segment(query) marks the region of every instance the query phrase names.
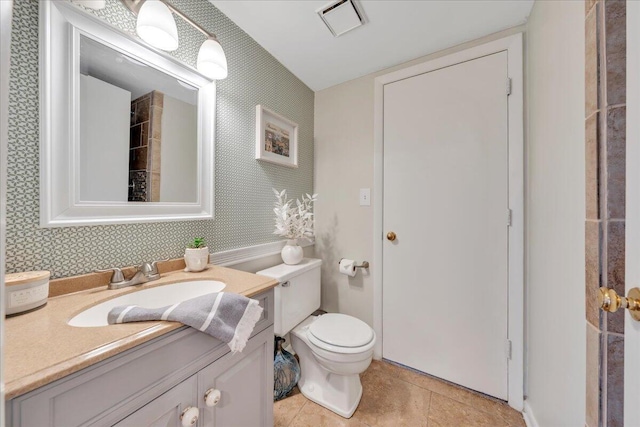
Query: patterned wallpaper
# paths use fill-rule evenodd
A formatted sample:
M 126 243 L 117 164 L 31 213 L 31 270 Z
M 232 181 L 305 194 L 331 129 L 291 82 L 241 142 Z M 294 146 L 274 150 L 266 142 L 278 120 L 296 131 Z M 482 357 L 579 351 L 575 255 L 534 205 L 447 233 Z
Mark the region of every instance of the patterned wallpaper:
M 192 221 L 44 229 L 39 227 L 39 190 L 38 167 L 39 157 L 38 0 L 16 0 L 14 8 L 9 101 L 9 132 L 7 198 L 7 272 L 42 269 L 50 270 L 55 278 L 86 273 L 95 268 L 130 265 L 149 260 L 182 256 L 189 240 L 196 236 L 204 236 L 213 252 L 277 241 L 277 237 L 272 235 L 273 225 L 272 210 L 274 199 L 271 188 L 286 188 L 294 198 L 313 190 L 313 145 L 314 93 L 250 37 L 206 0 L 173 0 L 173 4 L 208 30 L 216 33 L 225 50 L 229 66 L 229 77 L 218 83 L 215 182 L 215 219 L 211 221 Z M 255 107 L 261 103 L 299 124 L 299 169 L 292 169 L 254 160 Z M 181 47 L 172 55 L 194 67 L 199 47 L 205 37 L 177 17 Z M 115 26 L 133 34 L 136 20 L 118 0 L 107 0 L 107 8 L 93 13 Z

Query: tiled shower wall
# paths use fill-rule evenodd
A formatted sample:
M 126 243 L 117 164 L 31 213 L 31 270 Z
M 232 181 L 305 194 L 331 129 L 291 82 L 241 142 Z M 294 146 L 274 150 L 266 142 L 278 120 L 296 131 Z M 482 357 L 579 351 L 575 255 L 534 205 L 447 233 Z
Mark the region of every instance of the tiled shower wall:
M 313 155 L 314 93 L 254 40 L 206 0 L 169 0 L 176 6 L 209 31 L 216 33 L 225 50 L 229 66 L 229 77 L 217 83 L 216 117 L 215 220 L 210 220 L 43 229 L 39 227 L 39 186 L 38 171 L 33 167 L 39 163 L 39 79 L 38 0 L 15 0 L 13 15 L 9 101 L 6 267 L 7 272 L 44 269 L 52 272 L 54 278 L 86 273 L 95 268 L 132 265 L 148 260 L 181 257 L 186 244 L 196 236 L 205 237 L 211 250 L 216 252 L 280 240 L 273 233 L 273 188 L 287 189 L 290 196 L 296 197 L 313 191 Z M 299 168 L 295 169 L 255 161 L 255 107 L 261 104 L 299 123 Z M 206 37 L 177 17 L 180 47 L 170 55 L 194 67 L 199 47 Z M 119 29 L 135 36 L 135 17 L 117 0 L 107 0 L 105 10 L 89 11 Z
M 149 93 L 139 97 L 131 102 L 131 117 L 129 163 L 129 177 L 128 202 L 160 202 L 160 179 L 162 127 L 162 122 L 164 99 L 164 93 L 155 90 Z
M 151 143 L 150 132 L 152 96 L 152 91 L 131 101 L 131 114 L 129 160 L 128 201 L 133 202 L 146 202 L 152 200 L 148 200 L 148 154 Z
M 597 307 L 597 293 L 600 286 L 612 288 L 620 295 L 625 294 L 625 179 L 626 71 L 626 5 L 624 0 L 587 0 L 585 20 L 586 65 L 585 127 L 586 149 L 586 208 L 585 239 L 587 350 L 587 368 L 586 423 L 588 427 L 623 427 L 624 385 L 624 310 L 607 314 Z

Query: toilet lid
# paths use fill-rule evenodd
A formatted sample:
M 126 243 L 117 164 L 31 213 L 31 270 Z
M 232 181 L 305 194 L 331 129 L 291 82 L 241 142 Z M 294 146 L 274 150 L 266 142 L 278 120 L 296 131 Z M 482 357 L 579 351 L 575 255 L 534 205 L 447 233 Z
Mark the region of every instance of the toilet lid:
M 341 347 L 361 347 L 371 342 L 374 336 L 373 331 L 366 323 L 354 317 L 342 314 L 332 313 L 321 315 L 310 327 L 308 332 L 322 342 Z

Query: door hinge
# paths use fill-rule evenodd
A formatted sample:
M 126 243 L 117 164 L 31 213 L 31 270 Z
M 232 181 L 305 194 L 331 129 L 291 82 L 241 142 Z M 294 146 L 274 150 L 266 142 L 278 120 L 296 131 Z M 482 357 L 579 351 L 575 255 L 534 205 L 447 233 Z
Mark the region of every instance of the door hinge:
M 510 360 L 512 359 L 512 344 L 511 340 L 507 340 L 506 343 L 506 349 L 507 359 Z
M 507 226 L 510 227 L 512 226 L 512 211 L 513 210 L 509 209 L 507 211 Z
M 507 96 L 511 95 L 512 91 L 512 80 L 511 78 L 507 78 L 506 87 L 506 92 Z

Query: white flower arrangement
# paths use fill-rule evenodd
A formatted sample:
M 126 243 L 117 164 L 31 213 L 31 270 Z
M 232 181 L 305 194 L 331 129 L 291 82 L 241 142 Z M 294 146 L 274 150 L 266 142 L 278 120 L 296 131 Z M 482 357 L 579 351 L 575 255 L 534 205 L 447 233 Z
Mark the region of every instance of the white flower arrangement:
M 273 190 L 277 200 L 275 204 L 274 212 L 276 216 L 275 219 L 275 231 L 272 233 L 288 239 L 297 239 L 305 237 L 314 237 L 314 223 L 313 204 L 317 199 L 317 194 L 311 195 L 307 194 L 302 197 L 302 201 L 296 199 L 296 205 L 293 204 L 293 200 L 288 200 L 286 190 L 278 191 L 274 189 Z

